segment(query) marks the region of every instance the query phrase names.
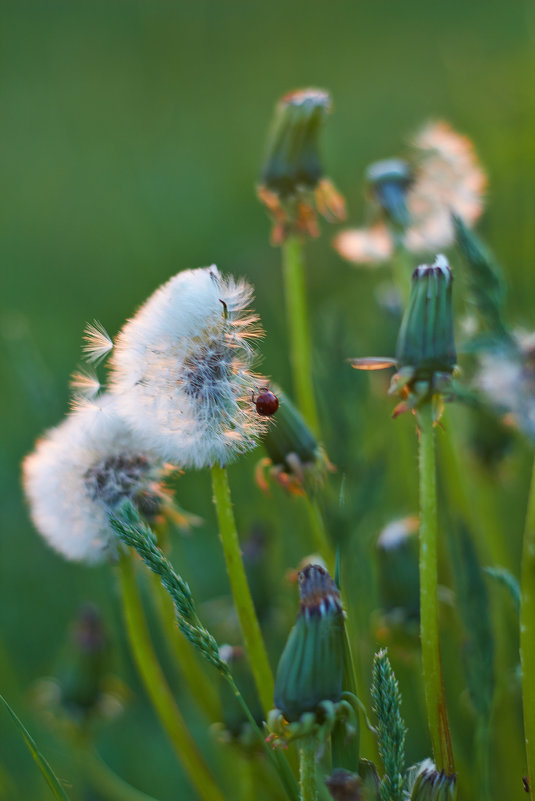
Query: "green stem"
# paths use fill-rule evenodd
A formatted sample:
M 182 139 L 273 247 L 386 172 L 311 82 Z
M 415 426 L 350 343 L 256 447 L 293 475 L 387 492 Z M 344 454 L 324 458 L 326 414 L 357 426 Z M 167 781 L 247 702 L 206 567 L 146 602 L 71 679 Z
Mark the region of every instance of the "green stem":
M 81 768 L 94 789 L 104 798 L 110 801 L 157 801 L 155 798 L 133 787 L 114 772 L 92 748 L 86 747 L 79 753 Z
M 316 742 L 314 737 L 309 735 L 300 741 L 299 756 L 300 754 L 300 785 L 301 801 L 318 801 L 318 793 L 316 769 Z
M 223 549 L 232 592 L 239 620 L 252 671 L 265 714 L 273 707 L 273 696 L 274 682 L 248 584 L 243 563 L 231 500 L 226 468 L 214 464 L 211 471 L 213 491 Z
M 174 602 L 162 585 L 159 576 L 151 572 L 149 583 L 153 601 L 168 646 L 194 699 L 210 721 L 219 720 L 220 706 L 216 689 L 214 683 L 209 680 L 202 668 L 192 646 L 178 628 Z
M 119 559 L 119 574 L 124 618 L 131 649 L 140 674 L 150 699 L 157 714 L 191 783 L 203 801 L 224 801 L 224 797 L 218 787 L 208 767 L 193 741 L 160 666 L 152 645 L 136 581 L 133 563 L 129 555 L 121 551 Z
M 295 394 L 297 399 L 297 404 L 303 416 L 315 435 L 319 436 L 319 423 L 311 374 L 311 357 L 304 272 L 304 244 L 301 238 L 297 236 L 289 236 L 282 247 L 283 272 L 290 345 L 290 351 Z
M 455 773 L 443 681 L 440 654 L 438 609 L 437 524 L 435 441 L 432 406 L 431 402 L 426 402 L 420 408 L 418 418 L 420 427 L 419 454 L 420 526 L 420 616 L 423 677 L 428 720 L 435 762 L 439 770 L 443 769 L 449 774 Z
M 535 778 L 535 461 L 530 486 L 524 534 L 521 575 L 520 641 L 520 651 L 522 674 L 522 687 L 525 743 L 531 799 L 535 798 L 534 788 Z
M 335 565 L 335 554 L 327 534 L 325 524 L 322 513 L 319 506 L 317 498 L 311 498 L 307 492 L 304 497 L 304 501 L 309 519 L 310 527 L 310 534 L 314 547 L 324 560 L 330 573 L 333 573 Z

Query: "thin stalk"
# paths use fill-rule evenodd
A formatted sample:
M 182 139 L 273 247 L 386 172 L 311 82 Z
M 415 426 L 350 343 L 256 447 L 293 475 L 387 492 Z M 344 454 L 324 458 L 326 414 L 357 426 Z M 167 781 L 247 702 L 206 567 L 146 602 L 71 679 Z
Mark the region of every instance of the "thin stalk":
M 105 799 L 109 801 L 158 801 L 154 797 L 135 788 L 115 773 L 102 759 L 98 753 L 89 747 L 85 747 L 79 754 L 81 768 L 91 786 Z
M 244 568 L 232 505 L 226 468 L 215 464 L 211 470 L 213 491 L 219 526 L 220 535 L 232 592 L 249 660 L 263 709 L 266 714 L 273 707 L 273 698 L 274 682 Z
M 223 796 L 214 779 L 208 766 L 193 741 L 160 666 L 153 648 L 136 581 L 133 562 L 128 554 L 121 552 L 119 558 L 119 577 L 125 623 L 131 649 L 139 672 L 153 706 L 193 787 L 203 801 L 225 801 Z
M 290 344 L 290 352 L 295 392 L 299 409 L 315 435 L 319 436 L 319 420 L 316 405 L 311 370 L 311 355 L 304 271 L 304 242 L 299 236 L 289 236 L 282 246 L 283 274 Z
M 420 622 L 423 676 L 428 720 L 435 762 L 439 770 L 443 769 L 450 775 L 455 772 L 441 666 L 438 611 L 437 524 L 436 480 L 435 436 L 431 401 L 422 405 L 418 416 L 420 428 L 419 445 L 420 536 Z
M 209 680 L 201 666 L 192 646 L 178 629 L 174 604 L 171 598 L 162 585 L 159 576 L 151 572 L 149 584 L 154 605 L 157 614 L 168 646 L 193 698 L 200 708 L 211 722 L 219 719 L 220 707 L 218 696 L 214 683 Z
M 325 561 L 328 569 L 331 574 L 334 570 L 335 564 L 335 554 L 328 537 L 323 516 L 316 497 L 311 497 L 307 492 L 304 496 L 304 502 L 309 519 L 310 527 L 310 533 L 313 544 L 313 546 Z
M 309 735 L 303 738 L 300 742 L 299 750 L 300 764 L 300 787 L 301 801 L 318 801 L 318 792 L 316 766 L 316 742 L 314 737 Z
M 528 501 L 523 543 L 521 578 L 520 639 L 520 651 L 522 675 L 522 695 L 524 722 L 524 733 L 530 791 L 530 798 L 535 799 L 534 787 L 535 781 L 535 461 L 534 463 Z

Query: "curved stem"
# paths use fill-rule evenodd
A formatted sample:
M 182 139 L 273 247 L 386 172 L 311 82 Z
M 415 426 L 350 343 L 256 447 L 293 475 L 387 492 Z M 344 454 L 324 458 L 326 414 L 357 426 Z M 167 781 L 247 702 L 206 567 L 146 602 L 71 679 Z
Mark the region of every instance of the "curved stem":
M 318 793 L 316 769 L 316 744 L 314 736 L 307 736 L 300 741 L 299 753 L 300 757 L 300 785 L 301 801 L 317 801 L 318 797 Z
M 87 746 L 80 753 L 80 765 L 89 782 L 99 794 L 110 801 L 157 801 L 155 798 L 133 787 L 113 771 L 102 759 L 98 753 Z
M 304 243 L 299 236 L 289 236 L 282 246 L 283 273 L 290 344 L 290 351 L 295 393 L 300 411 L 315 435 L 319 436 L 319 423 L 311 374 L 311 356 L 304 272 Z
M 214 683 L 209 680 L 202 668 L 192 646 L 180 631 L 177 625 L 175 609 L 173 601 L 162 585 L 160 577 L 151 572 L 149 576 L 149 584 L 155 609 L 157 614 L 169 648 L 195 701 L 211 722 L 219 719 L 220 707 L 218 696 Z
M 128 554 L 121 551 L 119 558 L 119 576 L 124 617 L 130 646 L 139 672 L 153 706 L 193 787 L 203 801 L 225 801 L 215 781 L 208 766 L 193 741 L 160 666 L 153 648 L 136 582 L 133 562 Z
M 524 534 L 521 576 L 520 640 L 520 651 L 522 675 L 522 691 L 524 722 L 524 734 L 531 799 L 535 798 L 533 785 L 535 780 L 535 461 L 534 464 L 529 494 Z
M 251 667 L 263 709 L 266 714 L 272 708 L 274 682 L 244 568 L 232 505 L 226 469 L 218 465 L 214 465 L 211 470 L 213 490 L 221 538 L 231 589 Z
M 435 761 L 439 770 L 443 769 L 449 774 L 455 773 L 441 666 L 440 651 L 437 590 L 438 584 L 437 551 L 437 518 L 435 440 L 432 406 L 431 401 L 423 404 L 418 414 L 420 427 L 419 454 L 420 526 L 420 620 L 423 676 L 428 720 Z

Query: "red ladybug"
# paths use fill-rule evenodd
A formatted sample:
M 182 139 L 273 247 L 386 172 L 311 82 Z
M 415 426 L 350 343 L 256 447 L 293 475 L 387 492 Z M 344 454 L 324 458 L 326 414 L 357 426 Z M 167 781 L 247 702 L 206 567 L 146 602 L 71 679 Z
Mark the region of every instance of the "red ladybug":
M 266 387 L 263 387 L 260 391 L 255 400 L 253 392 L 253 401 L 255 404 L 257 413 L 260 415 L 269 417 L 275 414 L 279 407 L 279 401 L 276 395 Z

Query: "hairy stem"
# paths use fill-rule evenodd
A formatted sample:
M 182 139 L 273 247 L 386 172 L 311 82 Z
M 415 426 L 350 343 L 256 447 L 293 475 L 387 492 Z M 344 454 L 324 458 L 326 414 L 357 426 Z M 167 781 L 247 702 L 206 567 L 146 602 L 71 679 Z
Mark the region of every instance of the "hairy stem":
M 215 464 L 212 468 L 212 483 L 221 539 L 232 592 L 249 660 L 263 709 L 266 714 L 273 707 L 273 678 L 246 576 L 241 553 L 232 505 L 226 469 Z
M 523 543 L 521 578 L 520 637 L 520 649 L 522 676 L 522 688 L 524 723 L 524 731 L 530 793 L 531 799 L 535 798 L 533 786 L 535 782 L 535 461 L 530 486 Z
M 153 706 L 193 787 L 203 801 L 224 801 L 224 798 L 214 779 L 208 766 L 193 741 L 160 666 L 153 648 L 136 581 L 134 566 L 129 554 L 121 552 L 119 559 L 119 576 L 124 617 L 130 646 L 139 672 Z
M 319 436 L 319 423 L 311 374 L 311 356 L 304 272 L 304 244 L 301 238 L 297 236 L 289 236 L 282 247 L 283 270 L 285 294 L 290 343 L 290 352 L 295 392 L 299 409 L 315 435 Z
M 301 740 L 299 749 L 300 763 L 300 787 L 301 801 L 318 801 L 318 792 L 316 766 L 316 742 L 314 737 L 309 735 Z
M 438 584 L 436 474 L 435 436 L 431 401 L 422 405 L 418 416 L 420 427 L 419 454 L 420 526 L 420 624 L 423 676 L 428 720 L 435 762 L 439 770 L 443 769 L 450 775 L 455 772 L 442 674 L 440 651 L 437 588 Z

